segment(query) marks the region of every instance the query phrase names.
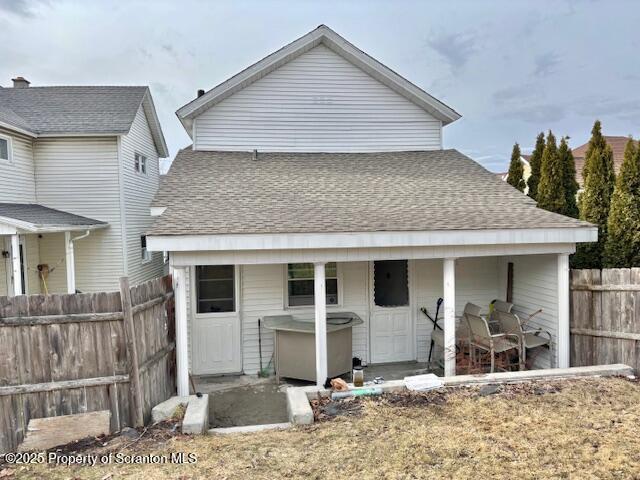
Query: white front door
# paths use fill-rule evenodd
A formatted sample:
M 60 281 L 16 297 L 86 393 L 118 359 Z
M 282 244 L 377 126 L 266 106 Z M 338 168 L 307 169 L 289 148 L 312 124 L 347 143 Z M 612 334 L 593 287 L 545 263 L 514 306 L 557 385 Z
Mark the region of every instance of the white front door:
M 404 260 L 394 260 L 392 261 L 376 261 L 371 263 L 370 271 L 371 299 L 370 333 L 371 339 L 371 363 L 382 363 L 407 361 L 415 359 L 413 346 L 414 342 L 412 315 L 410 303 L 409 286 L 410 279 L 408 262 Z
M 209 266 L 199 267 L 192 267 L 191 281 L 192 313 L 191 345 L 192 349 L 191 361 L 193 374 L 200 375 L 234 373 L 239 373 L 242 369 L 241 342 L 241 323 L 238 306 L 239 268 L 232 266 Z

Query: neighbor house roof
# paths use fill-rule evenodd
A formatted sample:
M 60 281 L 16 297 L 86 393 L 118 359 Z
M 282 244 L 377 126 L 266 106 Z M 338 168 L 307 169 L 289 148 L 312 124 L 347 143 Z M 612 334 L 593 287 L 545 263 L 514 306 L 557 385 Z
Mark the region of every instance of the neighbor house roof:
M 107 227 L 107 222 L 102 221 L 89 218 L 35 204 L 0 203 L 0 223 L 1 223 L 24 230 L 35 232 L 81 230 Z
M 167 148 L 148 87 L 144 86 L 49 86 L 45 87 L 11 88 L 0 88 L 0 121 L 31 133 L 38 137 L 51 136 L 100 135 L 119 135 L 128 133 L 132 125 L 141 104 L 147 117 L 156 147 L 161 157 L 168 156 Z
M 153 207 L 167 207 L 148 232 L 152 235 L 191 235 L 358 232 L 382 232 L 487 229 L 518 229 L 592 226 L 587 223 L 537 208 L 533 200 L 499 179 L 469 158 L 455 150 L 366 153 L 259 153 L 256 161 L 250 152 L 195 151 L 187 147 L 178 153 L 153 202 Z
M 459 119 L 461 115 L 454 110 L 367 54 L 352 44 L 325 25 L 320 25 L 315 29 L 252 65 L 180 108 L 176 113 L 190 135 L 192 134 L 192 122 L 199 114 L 301 55 L 315 47 L 322 44 L 383 84 L 427 111 L 445 125 Z
M 614 169 L 617 175 L 624 160 L 624 153 L 629 137 L 627 136 L 604 136 L 604 139 L 611 148 L 613 153 Z M 572 149 L 575 161 L 576 169 L 576 178 L 581 188 L 583 185 L 583 179 L 582 172 L 584 167 L 586 154 L 589 144 L 588 142 L 578 147 Z

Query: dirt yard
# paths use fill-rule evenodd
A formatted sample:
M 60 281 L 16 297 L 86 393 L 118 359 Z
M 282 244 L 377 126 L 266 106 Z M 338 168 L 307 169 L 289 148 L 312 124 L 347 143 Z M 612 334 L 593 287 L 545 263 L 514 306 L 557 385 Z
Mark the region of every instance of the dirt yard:
M 107 480 L 113 478 L 182 478 L 246 479 L 307 478 L 313 479 L 446 478 L 581 478 L 640 478 L 640 384 L 625 379 L 611 378 L 513 385 L 499 388 L 458 388 L 418 395 L 388 395 L 377 399 L 318 405 L 316 411 L 319 421 L 312 426 L 281 431 L 242 435 L 191 438 L 169 432 L 150 429 L 139 439 L 135 436 L 113 438 L 100 447 L 86 447 L 81 453 L 104 454 L 110 451 L 140 455 L 167 455 L 173 452 L 194 453 L 198 462 L 191 464 L 132 465 L 106 465 L 75 467 L 53 467 L 48 465 L 4 466 L 0 478 L 86 478 Z

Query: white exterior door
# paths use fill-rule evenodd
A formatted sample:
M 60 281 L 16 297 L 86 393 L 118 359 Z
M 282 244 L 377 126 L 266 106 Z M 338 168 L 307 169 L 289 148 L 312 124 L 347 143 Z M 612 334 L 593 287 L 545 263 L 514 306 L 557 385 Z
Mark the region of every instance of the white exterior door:
M 233 268 L 233 290 L 227 298 L 221 299 L 220 294 L 216 294 L 215 300 L 211 300 L 211 294 L 206 293 L 207 285 L 217 284 L 214 291 L 226 290 L 218 286 L 221 282 L 228 281 L 228 278 L 212 278 L 198 279 L 195 266 L 191 275 L 191 285 L 193 286 L 190 290 L 192 313 L 191 345 L 192 349 L 191 361 L 192 365 L 192 372 L 197 375 L 203 375 L 233 373 L 240 373 L 242 369 L 241 342 L 241 323 L 238 306 L 239 274 L 238 266 Z M 230 300 L 234 302 L 232 311 L 209 313 L 202 313 L 203 307 L 198 308 L 198 302 L 202 302 L 206 306 L 213 304 L 217 305 Z
M 412 313 L 409 295 L 410 287 L 409 263 L 405 260 L 395 261 L 388 261 L 372 262 L 370 267 L 371 303 L 370 329 L 371 345 L 371 363 L 383 363 L 409 361 L 415 359 Z

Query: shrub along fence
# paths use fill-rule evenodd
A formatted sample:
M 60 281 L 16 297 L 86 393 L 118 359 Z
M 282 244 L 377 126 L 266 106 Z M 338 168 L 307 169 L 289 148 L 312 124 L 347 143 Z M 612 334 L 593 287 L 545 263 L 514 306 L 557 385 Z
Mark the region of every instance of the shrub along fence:
M 175 330 L 171 276 L 166 276 L 132 287 L 125 276 L 120 280 L 120 292 L 53 295 L 35 295 L 12 297 L 0 297 L 0 453 L 14 450 L 23 439 L 30 419 L 106 410 L 111 411 L 111 431 L 117 431 L 126 426 L 139 426 L 150 419 L 152 407 L 175 394 Z
M 632 366 L 638 373 L 640 369 L 640 268 L 629 268 L 625 269 L 593 269 L 571 270 L 571 365 L 576 366 L 622 363 Z

